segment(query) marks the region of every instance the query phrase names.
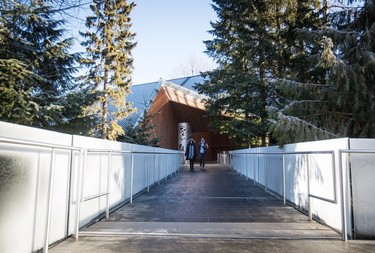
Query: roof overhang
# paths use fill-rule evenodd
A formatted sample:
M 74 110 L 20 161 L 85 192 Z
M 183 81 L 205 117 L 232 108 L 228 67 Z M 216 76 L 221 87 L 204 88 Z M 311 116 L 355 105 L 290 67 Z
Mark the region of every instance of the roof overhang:
M 173 102 L 182 105 L 197 109 L 204 111 L 206 110 L 203 100 L 205 97 L 196 92 L 191 90 L 168 82 L 164 82 L 161 86 L 151 107 L 153 112 L 157 112 L 169 102 Z

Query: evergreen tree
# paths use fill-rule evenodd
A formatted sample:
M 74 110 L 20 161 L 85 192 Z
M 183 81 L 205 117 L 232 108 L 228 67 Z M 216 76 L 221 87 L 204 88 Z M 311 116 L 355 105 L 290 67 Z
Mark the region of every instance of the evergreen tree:
M 132 143 L 136 144 L 156 147 L 160 145 L 159 144 L 161 137 L 158 137 L 153 134 L 153 130 L 155 126 L 152 122 L 154 115 L 149 115 L 148 116 L 147 111 L 144 111 L 139 121 L 135 126 L 133 125 L 128 125 L 125 130 L 126 134 L 118 137 L 117 140 L 120 141 L 128 143 Z
M 72 91 L 66 94 L 60 98 L 60 103 L 62 107 L 61 112 L 65 119 L 62 122 L 51 127 L 49 129 L 70 134 L 75 134 L 87 136 L 93 136 L 95 128 L 97 127 L 97 123 L 100 119 L 97 115 L 91 112 L 92 105 L 97 101 L 97 94 L 93 92 L 88 88 L 81 88 L 81 89 Z
M 259 57 L 264 55 L 258 51 L 263 40 L 262 25 L 260 24 L 258 6 L 254 6 L 254 1 L 228 1 L 217 0 L 213 6 L 218 16 L 218 21 L 211 24 L 214 30 L 210 31 L 214 36 L 214 40 L 206 41 L 207 53 L 217 61 L 219 67 L 216 70 L 205 73 L 209 76 L 208 81 L 201 85 L 195 86 L 199 91 L 209 97 L 206 101 L 207 113 L 210 118 L 214 128 L 221 133 L 226 133 L 239 144 L 249 146 L 258 137 L 265 134 L 264 121 L 267 117 L 263 117 L 265 113 L 265 100 L 262 100 L 267 92 L 264 83 L 262 83 L 258 74 L 259 65 L 253 61 L 262 61 Z M 264 40 L 265 44 L 261 49 L 265 49 L 268 42 Z
M 334 103 L 329 111 L 329 122 L 325 122 L 326 128 L 340 136 L 351 137 L 371 138 L 375 137 L 375 39 L 375 0 L 365 0 L 363 6 L 356 8 L 349 8 L 341 10 L 333 14 L 331 19 L 332 27 L 326 34 L 330 37 L 324 39 L 324 49 L 321 56 L 321 66 L 327 69 L 327 76 L 326 83 L 332 87 L 331 97 Z
M 312 31 L 318 31 L 327 24 L 326 16 L 327 2 L 323 0 L 323 6 L 321 1 L 307 1 L 295 0 L 290 9 L 286 14 L 286 26 L 288 28 L 282 36 L 285 40 L 284 62 L 282 61 L 284 74 L 270 81 L 276 89 L 273 93 L 277 94 L 277 98 L 269 107 L 271 126 L 272 137 L 277 140 L 279 144 L 301 141 L 312 140 L 316 134 L 317 127 L 307 120 L 308 115 L 315 115 L 316 103 L 315 98 L 320 94 L 325 78 L 325 71 L 320 68 L 311 67 L 318 64 L 319 59 L 318 55 L 321 47 L 320 40 L 320 36 Z M 325 135 L 330 134 L 326 132 L 320 132 Z M 312 136 L 308 134 L 310 128 Z
M 338 9 L 334 12 L 326 13 L 327 6 L 323 6 L 322 13 L 324 24 L 320 29 L 304 32 L 311 37 L 320 38 L 322 49 L 319 57 L 311 67 L 314 71 L 315 82 L 311 82 L 290 80 L 279 83 L 284 97 L 288 103 L 283 109 L 277 111 L 277 120 L 274 125 L 273 133 L 280 143 L 343 137 L 375 137 L 374 118 L 374 70 L 374 19 L 375 15 L 374 0 L 367 1 L 361 6 Z
M 133 3 L 128 4 L 126 0 L 94 0 L 90 7 L 94 15 L 87 18 L 86 25 L 89 30 L 85 33 L 81 34 L 87 39 L 83 44 L 86 48 L 86 58 L 81 62 L 89 68 L 86 84 L 96 90 L 98 95 L 99 103 L 96 109 L 101 118 L 97 135 L 103 138 L 114 140 L 120 135 L 124 135 L 124 130 L 117 123 L 118 120 L 126 117 L 132 110 L 129 103 L 126 102 L 126 96 L 129 92 L 129 88 L 131 81 L 131 73 L 133 60 L 131 56 L 131 51 L 136 44 L 132 42 L 135 34 L 130 32 L 131 25 L 129 15 L 135 4 Z M 112 112 L 108 109 L 109 103 L 116 108 Z
M 213 6 L 218 16 L 218 22 L 212 23 L 214 39 L 206 42 L 208 55 L 215 58 L 219 66 L 216 70 L 206 73 L 210 80 L 202 85 L 198 85 L 197 89 L 202 93 L 208 95 L 207 104 L 208 115 L 212 118 L 218 131 L 227 133 L 239 143 L 247 146 L 252 145 L 267 145 L 266 136 L 268 136 L 269 128 L 268 120 L 269 116 L 268 106 L 279 103 L 280 98 L 269 81 L 295 75 L 292 70 L 292 64 L 298 64 L 296 60 L 291 61 L 296 54 L 293 50 L 299 50 L 298 45 L 294 42 L 295 48 L 291 49 L 288 44 L 292 39 L 289 32 L 296 26 L 298 15 L 303 9 L 298 1 L 244 0 L 240 1 L 228 0 L 217 0 Z M 303 1 L 307 3 L 303 7 L 314 5 L 316 1 Z
M 2 0 L 0 4 L 0 99 L 0 120 L 40 127 L 47 127 L 52 128 L 57 125 L 66 122 L 66 109 L 64 113 L 63 96 L 75 88 L 72 75 L 76 70 L 75 63 L 79 56 L 68 52 L 73 42 L 71 38 L 63 39 L 64 31 L 61 27 L 64 21 L 54 19 L 54 13 L 46 1 L 37 0 L 31 1 L 28 5 L 21 2 Z

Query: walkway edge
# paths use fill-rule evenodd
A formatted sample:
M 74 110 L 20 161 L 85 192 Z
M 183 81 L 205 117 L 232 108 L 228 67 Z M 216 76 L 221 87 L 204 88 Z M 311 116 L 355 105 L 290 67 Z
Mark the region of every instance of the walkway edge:
M 192 237 L 215 238 L 235 238 L 258 239 L 335 239 L 340 240 L 340 235 L 325 226 L 315 223 L 308 222 L 300 223 L 262 223 L 258 222 L 248 223 L 232 223 L 224 222 L 215 223 L 185 222 L 114 222 L 108 221 L 106 222 L 98 223 L 87 229 L 81 232 L 80 236 L 169 236 Z

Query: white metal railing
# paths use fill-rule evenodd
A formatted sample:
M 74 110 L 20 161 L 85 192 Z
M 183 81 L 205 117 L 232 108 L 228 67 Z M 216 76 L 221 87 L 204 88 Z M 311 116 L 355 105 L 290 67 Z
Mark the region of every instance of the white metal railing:
M 340 186 L 339 191 L 341 199 L 341 207 L 340 205 L 341 214 L 342 240 L 346 242 L 348 238 L 347 223 L 348 219 L 346 209 L 349 196 L 346 196 L 346 191 L 350 185 L 348 171 L 346 168 L 350 168 L 350 166 L 343 166 L 343 154 L 375 154 L 375 150 L 367 149 L 359 149 L 355 150 L 343 149 L 338 151 L 338 166 L 336 166 L 335 157 L 335 151 L 314 151 L 292 152 L 247 152 L 235 153 L 237 152 L 222 153 L 218 155 L 218 161 L 230 167 L 234 170 L 243 172 L 238 160 L 242 156 L 256 156 L 257 159 L 264 156 L 265 183 L 264 187 L 267 192 L 268 190 L 267 156 L 273 156 L 278 155 L 282 157 L 282 194 L 284 204 L 286 204 L 286 196 L 285 191 L 286 187 L 285 168 L 285 155 L 296 155 L 303 154 L 307 156 L 307 171 L 308 211 L 309 220 L 313 219 L 312 218 L 311 203 L 310 198 L 315 198 L 329 203 L 338 204 L 336 174 L 336 169 L 338 169 Z M 315 195 L 310 192 L 310 179 L 309 177 L 310 173 L 309 156 L 312 154 L 326 154 L 331 154 L 332 170 L 332 175 L 333 199 Z M 256 183 L 256 168 L 255 159 L 252 160 L 254 161 L 253 168 L 253 179 L 255 185 Z M 245 170 L 247 171 L 247 163 L 244 165 L 246 166 Z M 351 158 L 346 156 L 347 161 Z
M 175 162 L 181 164 L 183 160 L 183 152 L 158 152 L 144 151 L 146 152 L 138 151 L 124 151 L 104 149 L 85 149 L 85 157 L 84 162 L 83 169 L 82 188 L 78 184 L 77 188 L 82 190 L 77 191 L 79 195 L 77 197 L 80 201 L 76 208 L 76 227 L 74 237 L 79 238 L 80 207 L 81 203 L 87 201 L 104 196 L 106 196 L 106 217 L 108 220 L 109 214 L 109 200 L 110 194 L 109 189 L 110 187 L 109 182 L 109 178 L 112 162 L 112 154 L 118 154 L 122 156 L 126 155 L 130 155 L 131 163 L 130 190 L 130 198 L 129 202 L 132 203 L 134 194 L 134 163 L 136 155 L 148 155 L 147 177 L 146 181 L 147 187 L 147 192 L 149 192 L 151 184 L 150 177 L 151 159 L 154 158 L 157 160 L 157 172 L 158 178 L 157 182 L 159 185 L 161 180 L 160 165 L 160 161 L 161 157 L 166 155 L 171 156 L 175 156 L 178 160 Z M 100 153 L 108 155 L 107 184 L 106 191 L 93 195 L 85 197 L 83 193 L 85 185 L 87 178 L 87 170 L 86 161 L 88 153 Z M 166 179 L 169 175 L 171 176 L 179 171 L 180 167 L 179 165 L 176 170 L 167 172 Z M 77 182 L 81 182 L 80 178 Z
M 44 242 L 43 251 L 48 252 L 49 241 L 51 228 L 52 205 L 54 193 L 56 162 L 56 151 L 64 150 L 70 153 L 68 164 L 69 163 L 72 171 L 78 169 L 77 179 L 76 202 L 76 210 L 75 231 L 74 236 L 79 237 L 80 208 L 82 203 L 101 197 L 106 197 L 106 217 L 108 217 L 109 211 L 109 198 L 110 194 L 109 181 L 109 173 L 107 173 L 107 184 L 105 190 L 101 192 L 87 196 L 84 195 L 84 182 L 89 178 L 87 174 L 87 155 L 93 153 L 102 153 L 108 156 L 108 160 L 107 169 L 110 170 L 112 166 L 112 155 L 117 154 L 123 156 L 130 156 L 131 161 L 130 198 L 130 202 L 133 202 L 134 174 L 135 171 L 134 162 L 136 158 L 145 160 L 147 169 L 146 184 L 147 191 L 150 191 L 150 186 L 154 183 L 160 184 L 161 179 L 171 176 L 179 170 L 181 166 L 177 166 L 174 171 L 171 169 L 162 175 L 160 163 L 164 156 L 170 157 L 174 157 L 173 164 L 183 164 L 183 153 L 178 151 L 174 152 L 158 152 L 124 151 L 104 149 L 87 149 L 65 145 L 61 145 L 32 141 L 28 141 L 11 138 L 0 137 L 0 143 L 15 146 L 27 146 L 33 149 L 43 149 L 50 150 L 51 160 L 49 164 L 48 188 L 44 234 Z M 318 154 L 325 153 L 331 155 L 333 176 L 332 183 L 334 191 L 333 198 L 315 195 L 310 192 L 310 185 L 308 185 L 308 198 L 316 198 L 331 203 L 337 204 L 336 179 L 335 170 L 339 169 L 340 192 L 341 196 L 342 228 L 342 234 L 343 240 L 347 241 L 347 217 L 346 208 L 348 196 L 345 196 L 346 190 L 348 186 L 348 171 L 344 167 L 342 162 L 343 158 L 343 154 L 358 153 L 375 153 L 375 150 L 343 150 L 338 150 L 338 169 L 335 163 L 335 155 L 334 151 L 316 151 L 294 152 L 273 152 L 241 153 L 219 154 L 218 158 L 219 162 L 232 166 L 235 169 L 238 164 L 237 158 L 244 156 L 256 156 L 258 160 L 262 158 L 264 159 L 265 176 L 268 177 L 267 166 L 267 156 L 280 156 L 282 159 L 282 192 L 284 204 L 286 203 L 285 184 L 285 156 L 301 154 L 306 155 L 307 167 L 309 172 L 310 168 L 309 158 L 311 154 Z M 150 181 L 150 171 L 154 168 L 157 172 L 157 180 L 153 182 Z M 78 166 L 74 166 L 75 162 L 72 162 L 74 152 L 79 153 L 78 162 Z M 256 182 L 255 159 L 253 159 L 254 163 L 254 185 Z M 309 219 L 312 218 L 310 201 L 309 204 Z M 265 190 L 268 191 L 268 180 L 266 177 Z M 152 159 L 154 159 L 154 163 L 152 166 Z M 310 178 L 306 181 L 310 182 Z
M 217 156 L 218 161 L 220 164 L 227 165 L 229 166 L 230 164 L 230 156 L 228 152 L 221 152 L 223 153 L 218 153 Z
M 49 240 L 51 223 L 51 219 L 52 201 L 54 184 L 55 162 L 56 150 L 60 150 L 77 151 L 82 155 L 82 148 L 79 148 L 70 146 L 51 144 L 40 142 L 20 140 L 11 138 L 6 138 L 0 137 L 0 142 L 5 144 L 16 145 L 28 146 L 34 148 L 41 148 L 50 149 L 51 151 L 50 174 L 48 182 L 49 182 L 48 188 L 47 207 L 47 211 L 46 222 L 44 242 L 43 252 L 48 252 L 49 244 Z
M 338 150 L 339 156 L 339 169 L 341 185 L 341 190 L 340 188 L 341 195 L 341 199 L 343 208 L 341 209 L 342 219 L 342 231 L 343 241 L 347 241 L 347 215 L 346 208 L 345 208 L 347 204 L 346 201 L 348 199 L 346 195 L 345 196 L 346 191 L 345 191 L 349 186 L 348 179 L 349 181 L 348 170 L 345 170 L 345 178 L 344 175 L 344 169 L 342 161 L 343 157 L 343 154 L 351 154 L 355 153 L 360 154 L 375 154 L 375 150 L 365 149 L 350 150 L 348 149 L 340 149 L 342 150 Z M 347 160 L 349 159 L 348 157 Z M 346 178 L 347 180 L 344 179 Z
M 53 195 L 55 180 L 56 150 L 64 150 L 69 151 L 69 165 L 73 175 L 77 172 L 76 196 L 75 225 L 73 236 L 78 238 L 79 234 L 80 218 L 80 213 L 81 203 L 106 196 L 106 219 L 109 215 L 110 180 L 109 180 L 113 154 L 118 154 L 122 156 L 129 155 L 131 160 L 131 177 L 130 182 L 131 186 L 130 199 L 131 204 L 133 200 L 134 176 L 135 169 L 134 164 L 135 157 L 139 155 L 147 155 L 147 180 L 147 191 L 150 191 L 150 186 L 154 183 L 160 184 L 161 180 L 178 172 L 183 162 L 183 152 L 178 151 L 174 152 L 146 151 L 147 152 L 137 151 L 127 151 L 104 149 L 90 149 L 65 145 L 52 144 L 33 141 L 28 141 L 17 139 L 0 137 L 0 144 L 20 146 L 27 146 L 33 149 L 44 149 L 51 150 L 51 160 L 49 166 L 49 171 L 48 186 L 46 218 L 45 223 L 43 252 L 48 252 L 49 248 L 49 240 L 51 227 L 51 223 Z M 88 154 L 96 154 L 100 153 L 108 155 L 107 175 L 106 182 L 106 190 L 93 195 L 85 196 L 84 191 L 85 183 L 88 177 L 87 170 L 87 162 Z M 172 163 L 168 160 L 170 169 L 175 165 L 179 165 L 163 173 L 161 173 L 160 163 L 163 158 L 168 159 L 168 157 L 173 157 Z M 157 172 L 157 182 L 150 182 L 150 170 L 152 166 L 151 159 L 155 159 Z M 79 152 L 78 162 L 78 166 L 74 166 L 73 157 L 73 152 Z M 70 187 L 74 184 L 69 181 Z M 71 195 L 69 195 L 69 199 L 73 199 Z M 71 191 L 69 194 L 75 194 Z
M 235 157 L 243 155 L 251 155 L 256 156 L 258 160 L 260 157 L 264 157 L 265 167 L 264 165 L 265 173 L 265 191 L 268 192 L 268 174 L 267 159 L 266 159 L 268 155 L 277 156 L 277 155 L 282 156 L 282 171 L 283 201 L 286 205 L 286 196 L 285 192 L 286 186 L 285 160 L 285 155 L 306 155 L 307 165 L 307 181 L 308 185 L 307 189 L 308 193 L 307 192 L 308 197 L 320 199 L 320 200 L 332 203 L 337 203 L 336 190 L 336 186 L 335 167 L 335 162 L 334 151 L 301 151 L 299 152 L 263 152 L 253 153 L 249 152 L 243 153 L 231 153 L 232 157 L 231 161 L 235 163 Z M 332 199 L 327 198 L 315 195 L 311 193 L 310 185 L 310 181 L 309 174 L 310 174 L 309 157 L 310 154 L 330 154 L 332 163 L 333 180 L 334 198 Z M 309 210 L 309 220 L 312 220 L 312 216 L 311 207 L 310 201 L 308 201 Z M 254 174 L 254 184 L 256 184 L 255 174 L 256 170 L 256 166 L 253 166 Z M 255 161 L 255 159 L 252 160 Z
M 337 193 L 336 189 L 337 185 L 336 178 L 335 153 L 334 151 L 307 151 L 285 152 L 242 152 L 238 153 L 234 152 L 229 152 L 229 154 L 219 154 L 219 162 L 226 162 L 223 164 L 230 166 L 233 170 L 240 171 L 243 169 L 239 164 L 238 158 L 242 156 L 252 156 L 256 158 L 253 161 L 253 179 L 254 185 L 259 184 L 256 180 L 256 173 L 259 166 L 259 160 L 262 156 L 264 160 L 264 175 L 265 173 L 264 185 L 265 191 L 268 192 L 268 175 L 267 156 L 281 156 L 282 160 L 282 193 L 283 203 L 286 204 L 286 182 L 285 159 L 285 155 L 305 155 L 306 159 L 307 169 L 307 194 L 308 198 L 307 202 L 308 210 L 308 216 L 309 220 L 312 220 L 312 211 L 311 198 L 315 198 L 330 203 L 337 204 Z M 331 156 L 332 170 L 332 175 L 333 199 L 326 197 L 316 195 L 311 193 L 310 170 L 310 162 L 309 162 L 311 154 L 328 154 Z M 342 227 L 346 226 L 346 219 L 344 225 L 344 218 L 342 221 Z M 345 207 L 342 203 L 341 209 L 343 213 Z M 248 163 L 245 163 L 246 169 L 246 175 L 248 170 L 247 167 Z M 257 167 L 255 162 L 258 159 Z M 341 187 L 341 197 L 343 195 Z M 343 240 L 345 240 L 344 233 L 343 234 Z M 341 185 L 343 184 L 341 180 Z

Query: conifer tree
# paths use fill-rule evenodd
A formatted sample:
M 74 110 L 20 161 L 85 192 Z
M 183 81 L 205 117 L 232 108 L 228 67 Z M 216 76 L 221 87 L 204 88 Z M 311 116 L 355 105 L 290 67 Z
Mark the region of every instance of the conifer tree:
M 326 34 L 327 37 L 323 37 L 324 47 L 321 56 L 321 66 L 327 70 L 327 75 L 326 82 L 331 88 L 328 99 L 334 102 L 332 106 L 328 111 L 328 116 L 329 122 L 323 121 L 323 126 L 333 132 L 340 136 L 351 137 L 371 138 L 375 137 L 375 60 L 374 56 L 375 52 L 375 0 L 366 0 L 361 7 L 347 8 L 334 13 L 331 18 L 332 28 Z
M 147 111 L 144 111 L 140 119 L 136 125 L 129 124 L 125 129 L 126 133 L 126 134 L 118 137 L 117 140 L 120 141 L 128 143 L 132 143 L 136 144 L 156 147 L 160 145 L 159 144 L 161 137 L 156 136 L 153 134 L 153 130 L 155 126 L 152 122 L 152 120 L 155 115 L 151 115 L 147 114 Z
M 210 41 L 206 41 L 207 53 L 216 60 L 219 66 L 216 70 L 206 73 L 209 78 L 208 83 L 196 86 L 200 92 L 209 96 L 207 103 L 208 113 L 215 123 L 218 131 L 227 133 L 239 143 L 246 145 L 266 145 L 266 137 L 269 131 L 268 119 L 269 115 L 268 106 L 278 102 L 279 98 L 269 81 L 275 78 L 281 78 L 292 75 L 290 59 L 292 52 L 288 52 L 289 48 L 287 44 L 290 40 L 288 32 L 296 22 L 296 10 L 298 6 L 297 1 L 265 0 L 260 1 L 250 0 L 239 1 L 229 0 L 217 0 L 213 6 L 218 16 L 218 22 L 212 23 L 214 39 Z
M 258 22 L 256 13 L 259 9 L 250 3 L 253 1 L 221 1 L 217 0 L 213 6 L 217 14 L 218 18 L 217 22 L 211 24 L 214 30 L 210 31 L 214 36 L 214 40 L 206 41 L 207 53 L 217 61 L 219 67 L 215 70 L 205 74 L 209 77 L 207 82 L 195 87 L 201 92 L 209 97 L 206 101 L 207 113 L 211 120 L 215 129 L 222 133 L 226 133 L 238 143 L 248 146 L 258 137 L 265 133 L 264 126 L 264 114 L 265 112 L 264 99 L 266 92 L 264 85 L 260 80 L 257 70 L 258 64 L 253 64 L 252 59 L 260 61 L 257 49 L 254 45 L 260 45 L 262 38 L 262 25 Z
M 311 32 L 320 30 L 327 23 L 326 16 L 324 13 L 327 8 L 320 0 L 305 1 L 297 0 L 292 3 L 290 9 L 286 14 L 286 27 L 288 27 L 283 36 L 285 39 L 284 61 L 280 61 L 283 65 L 283 75 L 276 76 L 270 81 L 275 89 L 274 92 L 277 98 L 269 107 L 272 137 L 280 144 L 301 141 L 311 140 L 311 136 L 308 135 L 306 129 L 311 129 L 314 134 L 317 127 L 310 123 L 301 128 L 302 125 L 297 126 L 295 122 L 304 122 L 303 119 L 296 117 L 288 117 L 284 113 L 289 109 L 289 116 L 298 114 L 305 115 L 308 110 L 314 114 L 313 101 L 319 93 L 321 85 L 324 81 L 325 73 L 322 69 L 312 67 L 318 63 L 318 55 L 321 47 L 319 35 Z M 296 104 L 300 105 L 298 110 L 292 111 Z M 305 105 L 310 104 L 310 106 Z
M 76 71 L 75 63 L 79 55 L 68 52 L 73 42 L 71 38 L 63 39 L 64 31 L 61 27 L 64 21 L 54 19 L 54 13 L 46 1 L 34 0 L 27 4 L 17 1 L 1 0 L 0 5 L 0 100 L 0 120 L 40 127 L 47 127 L 51 128 L 66 121 L 66 110 L 64 111 L 63 101 L 62 97 L 68 92 L 74 89 L 72 74 Z
M 86 81 L 86 85 L 90 86 L 95 89 L 98 95 L 99 103 L 96 110 L 102 119 L 96 135 L 106 139 L 115 140 L 119 135 L 123 135 L 124 131 L 121 126 L 117 124 L 118 120 L 126 117 L 132 110 L 131 106 L 126 100 L 126 96 L 129 92 L 129 87 L 131 83 L 131 73 L 133 60 L 131 56 L 131 51 L 135 45 L 133 41 L 135 34 L 130 31 L 131 26 L 129 14 L 136 4 L 132 3 L 128 4 L 126 0 L 94 0 L 90 7 L 94 15 L 86 19 L 86 25 L 89 30 L 82 34 L 86 40 L 83 44 L 86 48 L 86 56 L 82 63 L 86 65 L 89 69 Z M 109 106 L 114 106 L 113 110 L 109 110 Z
M 319 38 L 322 46 L 321 51 L 315 65 L 311 64 L 311 68 L 318 72 L 323 73 L 323 78 L 318 78 L 313 82 L 284 81 L 280 83 L 280 89 L 289 103 L 282 110 L 278 110 L 273 133 L 280 143 L 343 137 L 375 137 L 374 102 L 375 87 L 374 82 L 374 35 L 375 27 L 374 18 L 375 8 L 374 0 L 364 1 L 364 5 L 353 7 L 347 6 L 334 12 L 327 13 L 323 16 L 326 26 L 322 26 L 321 29 L 307 32 L 312 37 Z

